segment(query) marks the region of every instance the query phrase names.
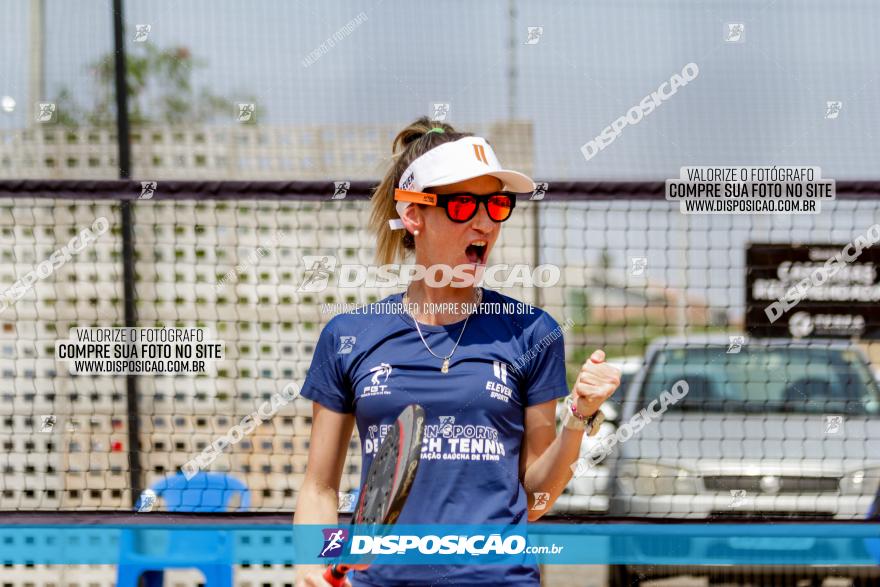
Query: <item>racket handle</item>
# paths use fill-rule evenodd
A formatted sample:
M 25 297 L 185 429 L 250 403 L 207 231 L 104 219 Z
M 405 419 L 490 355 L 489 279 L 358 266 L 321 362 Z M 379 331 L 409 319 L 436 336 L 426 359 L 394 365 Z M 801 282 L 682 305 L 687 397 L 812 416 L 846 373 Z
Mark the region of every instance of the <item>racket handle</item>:
M 327 567 L 322 578 L 333 587 L 342 587 L 345 583 L 345 574 L 349 571 L 350 567 L 344 564 L 335 564 Z

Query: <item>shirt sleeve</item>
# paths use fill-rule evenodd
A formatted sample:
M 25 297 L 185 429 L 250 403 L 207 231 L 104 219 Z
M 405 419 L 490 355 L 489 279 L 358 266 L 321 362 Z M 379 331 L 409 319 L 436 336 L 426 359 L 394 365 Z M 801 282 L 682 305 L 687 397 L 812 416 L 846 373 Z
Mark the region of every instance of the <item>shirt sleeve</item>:
M 531 330 L 531 336 L 527 338 L 529 346 L 526 356 L 527 362 L 523 367 L 527 388 L 526 406 L 530 406 L 566 396 L 569 392 L 566 377 L 565 349 L 562 329 L 552 317 L 545 312 Z
M 352 413 L 354 409 L 354 396 L 348 381 L 342 359 L 343 355 L 337 353 L 339 345 L 332 320 L 324 328 L 320 334 L 306 378 L 301 392 L 301 396 L 316 402 L 327 408 L 339 413 Z

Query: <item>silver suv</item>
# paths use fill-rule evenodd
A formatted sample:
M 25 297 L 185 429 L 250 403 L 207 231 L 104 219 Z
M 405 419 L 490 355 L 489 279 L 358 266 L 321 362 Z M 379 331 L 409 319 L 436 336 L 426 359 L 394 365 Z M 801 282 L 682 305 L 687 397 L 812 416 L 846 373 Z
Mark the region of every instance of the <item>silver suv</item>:
M 646 365 L 626 392 L 620 423 L 625 423 L 680 380 L 687 381 L 687 394 L 614 449 L 610 512 L 614 515 L 701 519 L 720 518 L 733 522 L 745 518 L 864 519 L 880 484 L 880 390 L 863 353 L 848 342 L 829 340 L 753 339 L 737 350 L 725 336 L 658 340 L 647 350 Z

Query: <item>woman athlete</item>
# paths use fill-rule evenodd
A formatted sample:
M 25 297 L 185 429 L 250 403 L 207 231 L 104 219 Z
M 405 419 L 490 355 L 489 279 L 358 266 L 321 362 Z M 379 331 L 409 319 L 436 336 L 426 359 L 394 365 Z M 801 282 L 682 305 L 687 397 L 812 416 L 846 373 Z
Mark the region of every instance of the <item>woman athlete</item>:
M 293 523 L 336 526 L 340 480 L 353 427 L 356 423 L 362 445 L 362 470 L 366 472 L 386 430 L 407 404 L 418 403 L 427 411 L 420 467 L 397 524 L 463 524 L 524 525 L 546 513 L 571 478 L 585 430 L 597 430 L 599 407 L 619 387 L 620 370 L 604 362 L 604 351 L 598 350 L 584 363 L 572 391 L 559 436 L 556 432 L 556 400 L 569 394 L 566 382 L 564 346 L 556 321 L 545 312 L 488 289 L 467 285 L 460 273 L 447 285 L 436 276 L 412 280 L 407 289 L 359 311 L 336 316 L 322 330 L 301 395 L 314 401 L 308 464 Z M 535 183 L 523 174 L 502 168 L 487 141 L 422 117 L 399 133 L 393 143 L 393 163 L 372 197 L 371 226 L 377 233 L 377 260 L 384 265 L 413 252 L 416 266 L 443 265 L 471 270 L 486 264 L 504 222 L 515 209 L 515 193 L 533 192 Z M 537 565 L 376 565 L 350 574 L 351 585 L 387 586 L 404 585 L 540 585 Z M 296 586 L 325 586 L 321 566 L 299 565 Z

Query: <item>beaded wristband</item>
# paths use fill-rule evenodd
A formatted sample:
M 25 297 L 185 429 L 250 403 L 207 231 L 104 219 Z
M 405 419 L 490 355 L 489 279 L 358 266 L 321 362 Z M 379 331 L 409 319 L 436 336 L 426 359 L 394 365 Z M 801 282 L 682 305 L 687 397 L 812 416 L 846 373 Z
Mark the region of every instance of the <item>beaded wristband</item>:
M 580 414 L 577 410 L 576 406 L 576 402 L 570 397 L 569 403 L 569 407 L 571 412 L 573 416 L 582 422 L 588 422 L 592 418 L 593 418 L 595 414 L 592 416 L 584 416 Z

